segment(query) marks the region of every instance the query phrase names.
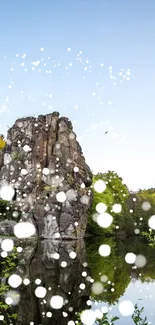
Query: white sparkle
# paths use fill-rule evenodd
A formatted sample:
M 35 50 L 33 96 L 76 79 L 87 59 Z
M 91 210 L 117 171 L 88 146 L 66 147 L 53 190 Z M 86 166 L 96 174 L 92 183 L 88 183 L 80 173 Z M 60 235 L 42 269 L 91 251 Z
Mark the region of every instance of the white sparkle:
M 66 197 L 67 198 L 65 193 L 62 191 L 58 193 L 57 193 L 56 197 L 57 201 L 62 203 L 66 201 Z
M 126 316 L 131 316 L 134 312 L 134 306 L 132 302 L 128 300 L 124 300 L 120 302 L 118 307 L 119 311 L 121 314 L 121 315 Z
M 5 185 L 1 187 L 0 191 L 0 195 L 1 199 L 8 201 L 11 201 L 15 193 L 15 191 L 12 187 L 11 185 Z
M 125 256 L 125 261 L 129 264 L 134 264 L 136 260 L 136 255 L 133 253 L 127 253 Z
M 104 244 L 100 246 L 99 249 L 99 254 L 102 256 L 106 257 L 110 255 L 111 253 L 111 249 L 109 245 L 108 244 Z
M 14 235 L 18 238 L 27 238 L 33 236 L 35 234 L 36 230 L 33 224 L 29 222 L 21 222 L 17 223 L 14 227 Z
M 2 250 L 8 252 L 12 251 L 14 247 L 14 243 L 12 239 L 4 239 L 1 244 L 1 246 Z
M 14 274 L 10 276 L 8 280 L 9 285 L 13 288 L 16 288 L 20 286 L 22 282 L 22 280 L 20 276 L 16 274 Z
M 148 221 L 148 224 L 151 229 L 155 230 L 155 215 L 154 215 L 150 217 Z
M 96 192 L 101 193 L 105 191 L 106 187 L 106 185 L 104 181 L 100 180 L 96 181 L 94 184 L 94 188 Z
M 63 305 L 63 297 L 59 296 L 60 295 L 56 295 L 52 297 L 50 301 L 50 304 L 53 309 L 61 309 Z
M 35 293 L 36 297 L 40 298 L 44 298 L 46 294 L 47 291 L 46 288 L 45 288 L 41 286 L 40 286 L 35 289 Z
M 91 310 L 87 309 L 89 310 L 84 310 L 81 314 L 80 316 L 81 320 L 84 325 L 93 325 L 95 323 L 96 317 L 95 313 Z

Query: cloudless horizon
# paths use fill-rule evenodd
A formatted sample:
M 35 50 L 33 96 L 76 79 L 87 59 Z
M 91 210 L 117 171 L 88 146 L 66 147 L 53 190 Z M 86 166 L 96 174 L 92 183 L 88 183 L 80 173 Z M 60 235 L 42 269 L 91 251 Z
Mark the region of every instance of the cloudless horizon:
M 153 0 L 136 1 L 92 0 L 49 0 L 39 1 L 0 0 L 0 41 L 1 45 L 0 58 L 0 133 L 6 134 L 8 127 L 12 125 L 17 118 L 33 115 L 45 114 L 55 111 L 59 111 L 61 116 L 66 116 L 71 119 L 87 162 L 93 171 L 104 172 L 108 170 L 114 170 L 121 176 L 130 190 L 134 190 L 155 187 L 155 152 L 154 148 L 155 136 L 155 93 L 154 89 L 155 81 L 155 4 Z

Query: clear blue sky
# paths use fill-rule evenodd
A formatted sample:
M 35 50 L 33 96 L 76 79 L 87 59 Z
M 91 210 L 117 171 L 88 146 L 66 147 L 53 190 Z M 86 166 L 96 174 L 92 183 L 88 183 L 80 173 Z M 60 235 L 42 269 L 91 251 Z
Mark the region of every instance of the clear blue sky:
M 88 163 L 93 170 L 104 171 L 112 169 L 120 174 L 130 189 L 155 187 L 155 47 L 155 2 L 151 0 L 132 0 L 128 1 L 116 0 L 30 0 L 25 1 L 13 0 L 0 0 L 0 132 L 6 132 L 7 126 L 12 124 L 16 118 L 24 116 L 50 112 L 54 110 L 69 117 L 73 122 Z M 109 129 L 108 135 L 103 134 Z

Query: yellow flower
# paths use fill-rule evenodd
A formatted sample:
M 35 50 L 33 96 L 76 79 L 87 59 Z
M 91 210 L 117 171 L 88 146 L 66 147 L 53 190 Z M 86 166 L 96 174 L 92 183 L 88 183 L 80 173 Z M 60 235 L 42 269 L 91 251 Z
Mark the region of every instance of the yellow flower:
M 1 150 L 4 149 L 4 148 L 6 144 L 5 140 L 1 137 L 0 138 L 0 148 Z

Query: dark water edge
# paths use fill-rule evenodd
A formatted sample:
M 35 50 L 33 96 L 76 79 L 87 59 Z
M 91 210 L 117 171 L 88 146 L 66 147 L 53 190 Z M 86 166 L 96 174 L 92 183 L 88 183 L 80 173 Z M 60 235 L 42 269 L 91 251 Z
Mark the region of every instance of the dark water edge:
M 154 249 L 149 246 L 144 240 L 137 236 L 123 239 L 117 238 L 90 237 L 84 240 L 65 241 L 53 240 L 39 240 L 36 238 L 32 238 L 24 240 L 17 240 L 13 238 L 15 246 L 24 248 L 18 255 L 14 269 L 9 274 L 17 274 L 23 279 L 30 279 L 30 284 L 26 285 L 23 283 L 16 289 L 8 288 L 16 291 L 20 298 L 19 303 L 3 312 L 7 324 L 28 325 L 32 322 L 43 325 L 50 324 L 68 324 L 69 320 L 76 321 L 78 313 L 85 309 L 91 308 L 87 303 L 90 299 L 92 303 L 92 309 L 99 308 L 105 305 L 109 308 L 109 315 L 117 315 L 121 318 L 116 324 L 132 324 L 131 319 L 122 316 L 118 311 L 118 304 L 120 300 L 127 295 L 128 299 L 134 300 L 133 293 L 137 285 L 143 288 L 150 286 L 150 292 L 154 288 L 155 274 L 155 256 Z M 140 254 L 146 257 L 147 261 L 146 265 L 142 268 L 137 268 L 133 265 L 127 264 L 125 260 L 125 256 L 129 251 L 137 255 Z M 137 300 L 133 303 L 142 303 L 146 314 L 149 318 L 152 311 L 151 307 L 155 301 L 155 297 L 151 299 L 150 305 L 148 307 L 148 299 L 143 299 L 143 295 L 140 291 Z M 50 300 L 55 295 L 63 297 L 64 304 L 61 309 L 57 310 L 51 307 Z M 104 244 L 109 245 L 111 249 L 111 254 L 105 258 L 99 254 L 99 247 Z M 36 297 L 35 292 L 38 285 L 47 289 L 45 297 L 41 298 Z M 95 294 L 92 289 L 93 282 L 103 284 L 103 289 L 101 293 Z M 1 257 L 1 266 L 0 272 L 1 284 L 7 284 L 7 277 L 5 278 L 3 270 L 3 263 L 5 259 Z M 16 319 L 10 321 L 8 315 L 17 314 Z M 104 275 L 108 277 L 107 281 L 103 283 L 100 278 Z M 77 253 L 75 258 L 71 258 L 71 252 Z M 40 279 L 40 284 L 35 283 L 36 279 Z M 5 306 L 5 297 L 1 298 Z M 50 312 L 52 313 L 52 317 L 48 317 Z

